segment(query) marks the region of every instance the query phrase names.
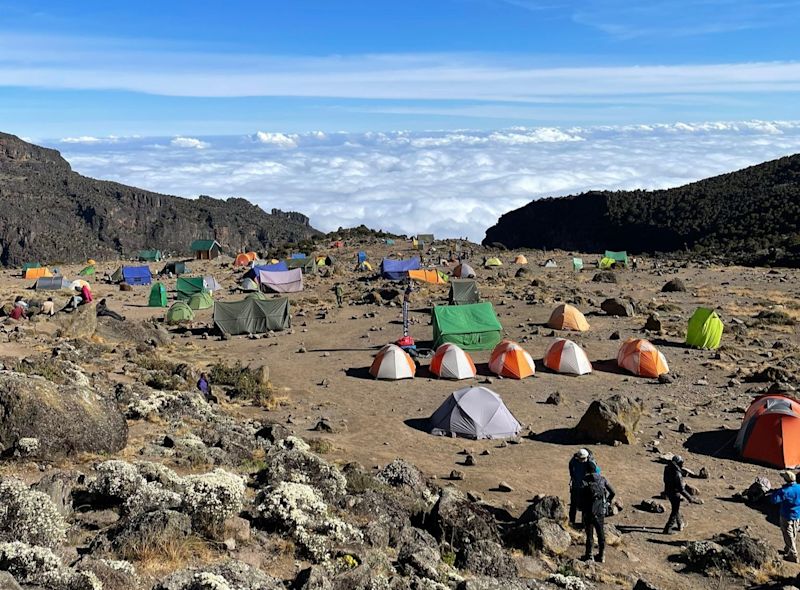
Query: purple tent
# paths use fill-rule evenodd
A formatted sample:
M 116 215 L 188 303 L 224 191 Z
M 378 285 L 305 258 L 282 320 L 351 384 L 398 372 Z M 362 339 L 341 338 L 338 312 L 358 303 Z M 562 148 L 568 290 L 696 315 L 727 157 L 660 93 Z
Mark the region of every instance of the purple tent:
M 258 273 L 258 281 L 261 285 L 262 291 L 267 290 L 279 293 L 290 293 L 303 291 L 302 272 L 300 268 L 286 271 L 270 271 L 260 270 Z

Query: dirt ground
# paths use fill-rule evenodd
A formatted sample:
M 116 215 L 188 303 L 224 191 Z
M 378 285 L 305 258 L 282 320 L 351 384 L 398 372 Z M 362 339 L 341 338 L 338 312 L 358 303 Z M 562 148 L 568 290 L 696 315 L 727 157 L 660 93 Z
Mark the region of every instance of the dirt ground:
M 334 448 L 325 458 L 341 463 L 356 461 L 368 467 L 381 466 L 400 456 L 442 481 L 455 469 L 465 472 L 465 480 L 452 483 L 518 515 L 535 494 L 553 494 L 568 498 L 567 462 L 578 448 L 569 435 L 591 401 L 619 392 L 642 398 L 645 408 L 635 445 L 590 447 L 626 508 L 610 521 L 624 533 L 621 545 L 608 550 L 606 565 L 608 587 L 627 587 L 640 575 L 663 589 L 740 587 L 736 581 L 681 574 L 682 566 L 669 560 L 686 540 L 703 539 L 745 525 L 776 547 L 782 547 L 779 529 L 763 514 L 731 500 L 732 494 L 748 487 L 759 474 L 778 484 L 778 471 L 738 460 L 729 447 L 751 398 L 764 384 L 745 383 L 742 377 L 748 371 L 797 354 L 800 342 L 796 325 L 751 326 L 737 338 L 734 328 L 766 309 L 780 309 L 800 321 L 800 271 L 779 269 L 661 265 L 645 258 L 639 271 L 617 271 L 618 284 L 592 283 L 593 267 L 576 274 L 571 268 L 571 254 L 528 252 L 527 276 L 515 278 L 514 252 L 498 253 L 505 264 L 501 269 L 480 269 L 480 258 L 473 258 L 483 299 L 493 302 L 506 336 L 521 343 L 537 361 L 536 376 L 522 381 L 492 377 L 490 384 L 525 428 L 520 444 L 433 437 L 424 430 L 425 420 L 453 390 L 486 380 L 489 351 L 471 353 L 480 373 L 476 380 L 453 382 L 429 378 L 424 357 L 415 379 L 391 382 L 375 381 L 366 373 L 374 354 L 383 345 L 402 336 L 401 306 L 361 304 L 362 294 L 389 283 L 354 273 L 356 251 L 363 247 L 377 268 L 381 257 L 392 253 L 411 256 L 410 246 L 374 244 L 335 251 L 340 264 L 335 277 L 306 277 L 306 292 L 292 296 L 293 329 L 271 338 L 225 340 L 177 334 L 165 356 L 205 367 L 217 361 L 268 364 L 272 383 L 288 401 L 275 410 L 229 405 L 231 411 L 289 424 L 304 438 L 326 438 Z M 659 307 L 665 333 L 649 336 L 667 357 L 674 383 L 664 385 L 612 369 L 620 341 L 643 334 L 646 313 L 627 318 L 607 317 L 598 306 L 607 297 L 631 297 L 644 307 Z M 661 493 L 663 468 L 658 455 L 669 452 L 683 454 L 689 469 L 708 468 L 710 479 L 691 479 L 706 504 L 685 508 L 688 530 L 669 537 L 660 534 L 668 515 L 643 513 L 634 506 Z M 595 365 L 593 374 L 574 378 L 550 372 L 539 363 L 554 333 L 544 325 L 558 302 L 576 301 L 592 326 L 588 333 L 555 333 L 577 341 Z M 110 307 L 131 319 L 163 317 L 165 310 L 147 307 L 148 286 L 125 292 L 99 281 L 104 272 L 112 273 L 119 263 L 99 263 L 97 277 L 91 281 L 97 299 L 106 297 Z M 720 352 L 687 349 L 682 344 L 689 315 L 700 305 L 717 308 L 727 327 Z M 431 343 L 429 304 L 446 300 L 448 287 L 429 285 L 414 293 L 412 335 L 423 348 Z M 240 272 L 223 260 L 191 263 L 191 275 L 211 274 L 224 285 L 216 300 L 239 300 L 242 294 L 229 292 Z M 15 271 L 3 271 L 0 292 L 7 301 L 17 294 L 40 298 Z M 0 357 L 22 356 L 48 347 L 42 342 L 0 344 Z M 310 431 L 322 416 L 346 426 L 337 434 Z M 662 284 L 677 276 L 688 285 L 685 293 L 661 293 Z M 347 305 L 336 308 L 332 286 L 343 283 Z M 195 325 L 211 324 L 211 309 L 198 313 Z M 477 465 L 463 466 L 464 449 L 476 455 Z M 556 390 L 563 396 L 560 406 L 543 403 Z M 544 269 L 538 265 L 553 255 L 559 268 Z M 511 493 L 496 490 L 501 479 L 512 486 Z M 65 275 L 74 278 L 80 266 L 62 268 Z M 786 575 L 800 575 L 800 568 L 787 564 Z M 574 544 L 568 556 L 578 558 L 583 548 Z M 48 332 L 47 322 L 37 324 L 37 331 Z M 131 452 L 142 439 L 132 435 Z M 597 255 L 583 255 L 588 267 Z M 168 289 L 174 290 L 174 278 L 165 280 Z M 622 340 L 609 338 L 617 330 Z M 773 349 L 776 340 L 786 345 Z

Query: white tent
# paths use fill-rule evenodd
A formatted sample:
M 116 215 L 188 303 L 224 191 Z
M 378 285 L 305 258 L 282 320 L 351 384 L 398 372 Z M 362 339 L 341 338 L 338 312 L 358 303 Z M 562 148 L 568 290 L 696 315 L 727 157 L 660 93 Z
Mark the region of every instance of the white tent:
M 210 292 L 213 292 L 222 288 L 216 279 L 212 276 L 204 276 L 203 281 L 204 289 Z
M 468 387 L 452 393 L 430 418 L 431 434 L 449 436 L 455 435 L 478 439 L 493 439 L 517 436 L 522 426 L 507 408 L 498 394 L 484 387 Z
M 392 344 L 386 344 L 378 353 L 375 357 L 369 371 L 372 376 L 377 379 L 399 380 L 414 377 L 416 369 L 414 362 L 408 354 L 402 349 L 396 345 Z
M 455 344 L 449 343 L 445 343 L 438 347 L 431 361 L 430 368 L 431 373 L 441 378 L 452 379 L 466 379 L 476 377 L 476 369 L 474 363 L 468 354 Z
M 592 373 L 592 366 L 584 350 L 576 343 L 567 339 L 556 339 L 548 348 L 544 357 L 544 365 L 555 372 L 577 375 L 582 375 Z

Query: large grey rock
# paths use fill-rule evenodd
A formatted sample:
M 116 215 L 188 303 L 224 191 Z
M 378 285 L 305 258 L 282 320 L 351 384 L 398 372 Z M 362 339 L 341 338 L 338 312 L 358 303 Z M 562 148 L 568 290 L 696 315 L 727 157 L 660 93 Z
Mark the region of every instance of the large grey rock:
M 556 496 L 539 495 L 535 497 L 517 521 L 520 524 L 531 522 L 544 518 L 558 521 L 562 521 L 566 519 L 567 513 L 566 505 L 562 499 Z
M 4 449 L 13 448 L 21 438 L 38 438 L 38 446 L 30 456 L 50 460 L 55 457 L 82 452 L 102 453 L 119 451 L 126 445 L 128 433 L 127 422 L 114 401 L 102 396 L 89 387 L 81 385 L 58 385 L 41 377 L 31 376 L 9 371 L 0 371 L 0 415 L 4 417 L 0 422 L 0 445 Z
M 454 488 L 447 487 L 442 490 L 440 498 L 434 507 L 429 519 L 434 536 L 438 539 L 450 543 L 457 552 L 461 550 L 466 546 L 484 540 L 496 542 L 500 540 L 497 523 L 491 513 L 478 503 L 470 501 L 463 493 Z
M 543 552 L 550 555 L 563 555 L 571 545 L 571 536 L 560 522 L 544 518 L 520 525 L 509 532 L 508 537 L 509 542 L 522 549 L 528 554 L 534 555 L 538 552 Z
M 47 495 L 53 503 L 58 511 L 62 516 L 67 517 L 71 515 L 73 511 L 73 492 L 77 489 L 83 488 L 85 477 L 81 472 L 70 470 L 56 470 L 42 477 L 37 483 L 33 484 L 32 489 L 39 491 Z
M 95 538 L 91 546 L 91 552 L 99 551 L 104 552 L 112 551 L 123 552 L 135 551 L 138 547 L 156 546 L 160 543 L 164 543 L 186 538 L 192 534 L 191 518 L 185 514 L 171 510 L 160 510 L 148 512 L 121 522 L 102 534 Z
M 630 317 L 634 315 L 634 307 L 630 302 L 620 298 L 610 298 L 605 300 L 601 304 L 601 309 L 606 313 L 613 316 L 626 317 Z
M 96 310 L 94 304 L 89 304 L 78 307 L 75 311 L 68 313 L 61 313 L 53 318 L 57 325 L 56 335 L 63 338 L 72 339 L 90 339 L 94 334 L 98 325 Z
M 574 430 L 578 436 L 589 441 L 608 444 L 613 444 L 617 441 L 626 444 L 632 444 L 635 440 L 635 433 L 642 414 L 642 403 L 628 396 L 620 394 L 616 394 L 605 400 L 596 400 L 592 402 Z
M 397 560 L 400 570 L 408 575 L 416 574 L 421 577 L 435 580 L 439 578 L 439 569 L 441 558 L 436 541 L 430 534 L 419 529 L 411 529 L 399 551 Z
M 531 586 L 519 579 L 505 579 L 483 576 L 461 581 L 457 587 L 457 590 L 530 590 Z
M 483 575 L 498 578 L 511 578 L 516 576 L 518 572 L 515 562 L 499 543 L 492 541 L 482 540 L 466 546 L 459 554 L 455 564 L 460 568 L 478 575 Z
M 291 586 L 291 590 L 332 590 L 333 585 L 325 569 L 321 566 L 314 565 L 299 572 Z
M 661 290 L 663 292 L 685 292 L 686 288 L 685 284 L 682 279 L 678 278 L 674 278 L 664 284 Z
M 94 574 L 102 584 L 102 590 L 137 590 L 142 587 L 140 579 L 136 574 L 134 566 L 128 562 L 120 561 L 114 561 L 84 557 L 76 566 L 76 570 L 82 572 L 90 572 Z
M 4 571 L 0 571 L 0 590 L 22 590 L 18 583 L 10 573 Z
M 203 584 L 204 576 L 209 574 L 223 578 L 233 590 L 284 590 L 284 586 L 281 581 L 245 563 L 233 559 L 222 563 L 207 567 L 187 569 L 175 572 L 153 587 L 153 590 L 208 590 L 219 587 L 210 583 Z
M 300 449 L 293 449 L 273 447 L 265 459 L 266 467 L 259 472 L 257 478 L 260 483 L 272 486 L 284 481 L 302 481 L 320 492 L 326 502 L 337 502 L 344 496 L 346 489 L 346 480 L 337 467 L 310 452 Z

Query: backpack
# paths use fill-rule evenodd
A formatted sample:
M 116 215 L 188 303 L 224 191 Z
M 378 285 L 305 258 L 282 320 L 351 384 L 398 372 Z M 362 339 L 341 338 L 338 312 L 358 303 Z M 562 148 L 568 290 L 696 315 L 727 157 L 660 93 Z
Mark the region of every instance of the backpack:
M 606 514 L 606 490 L 605 481 L 602 477 L 598 477 L 585 480 L 583 491 L 585 500 L 584 507 L 594 515 L 603 516 Z

